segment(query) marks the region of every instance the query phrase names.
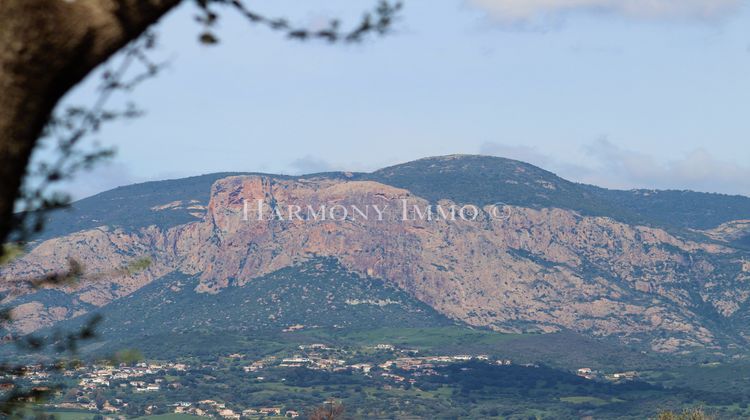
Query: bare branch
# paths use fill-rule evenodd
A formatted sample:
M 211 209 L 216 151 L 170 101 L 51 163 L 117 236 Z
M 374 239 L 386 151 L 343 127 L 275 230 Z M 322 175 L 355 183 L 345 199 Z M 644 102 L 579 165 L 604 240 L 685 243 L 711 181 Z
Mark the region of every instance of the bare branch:
M 219 41 L 212 29 L 218 20 L 218 14 L 212 10 L 211 6 L 215 4 L 231 6 L 247 19 L 250 23 L 265 26 L 274 31 L 285 32 L 288 38 L 303 41 L 317 39 L 331 42 L 355 43 L 363 41 L 369 34 L 384 35 L 390 31 L 403 4 L 399 1 L 392 3 L 385 0 L 381 0 L 372 12 L 368 12 L 364 14 L 359 24 L 347 31 L 342 31 L 340 22 L 335 19 L 330 20 L 327 28 L 317 30 L 293 26 L 284 18 L 272 18 L 248 9 L 242 0 L 196 0 L 202 12 L 196 19 L 205 26 L 205 30 L 199 37 L 200 41 L 206 44 L 214 44 Z

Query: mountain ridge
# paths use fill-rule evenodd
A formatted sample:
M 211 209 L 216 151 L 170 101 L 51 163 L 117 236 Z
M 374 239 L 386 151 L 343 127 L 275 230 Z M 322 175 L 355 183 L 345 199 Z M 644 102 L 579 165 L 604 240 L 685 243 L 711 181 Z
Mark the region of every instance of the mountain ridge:
M 524 162 L 500 157 L 477 155 L 449 155 L 424 158 L 383 168 L 370 173 L 337 171 L 306 174 L 298 176 L 255 172 L 223 172 L 159 181 L 151 181 L 118 187 L 72 203 L 71 209 L 53 212 L 46 217 L 46 229 L 35 239 L 46 239 L 105 224 L 137 229 L 148 225 L 171 226 L 193 220 L 187 212 L 171 212 L 168 219 L 141 211 L 155 205 L 178 200 L 196 200 L 198 205 L 207 205 L 211 184 L 219 179 L 234 175 L 261 176 L 284 180 L 326 178 L 348 180 L 371 180 L 403 188 L 434 201 L 445 198 L 457 201 L 491 204 L 498 202 L 536 208 L 547 207 L 569 208 L 590 215 L 608 216 L 624 222 L 643 224 L 671 229 L 708 229 L 733 220 L 750 218 L 750 198 L 744 196 L 682 190 L 654 190 L 644 189 L 616 190 L 568 181 L 553 173 Z M 476 185 L 482 182 L 498 181 L 498 177 L 513 172 L 508 169 L 520 167 L 530 171 L 542 185 L 559 187 L 571 195 L 565 198 L 545 197 L 545 186 L 535 187 L 531 194 L 527 190 L 532 183 L 528 178 L 523 186 L 499 193 L 483 190 Z M 477 170 L 500 163 L 501 171 L 488 180 L 486 172 L 477 177 L 465 178 L 475 170 L 471 168 L 457 173 L 465 180 L 434 191 L 430 187 L 441 174 L 428 169 L 447 162 L 480 165 Z M 113 206 L 102 205 L 102 201 L 127 201 L 120 212 L 112 212 Z M 650 209 L 649 202 L 653 206 L 657 199 L 663 202 L 657 210 Z M 519 183 L 518 179 L 504 179 L 499 180 Z M 717 204 L 706 207 L 711 200 L 718 200 Z M 106 208 L 109 214 L 100 212 L 100 208 Z M 703 210 L 695 211 L 701 205 Z
M 297 177 L 230 173 L 119 188 L 84 203 L 83 211 L 57 219 L 63 226 L 70 217 L 76 222 L 52 231 L 56 236 L 39 240 L 26 255 L 2 270 L 2 278 L 21 277 L 63 269 L 69 258 L 79 260 L 92 272 L 105 272 L 146 254 L 154 263 L 143 272 L 74 289 L 60 288 L 70 299 L 59 298 L 60 306 L 28 289 L 20 298 L 23 331 L 31 331 L 117 301 L 175 271 L 199 276 L 196 293 L 217 293 L 235 284 L 242 286 L 274 271 L 320 256 L 334 258 L 348 270 L 382 279 L 458 322 L 510 332 L 551 332 L 569 329 L 591 336 L 611 336 L 661 352 L 745 346 L 749 331 L 742 322 L 750 311 L 750 269 L 743 246 L 750 225 L 742 222 L 746 205 L 750 213 L 750 198 L 666 192 L 641 196 L 635 204 L 626 200 L 635 193 L 581 186 L 528 164 L 507 159 L 476 156 L 451 156 L 418 160 L 367 174 L 341 172 Z M 242 198 L 282 205 L 332 203 L 360 205 L 376 202 L 397 204 L 405 200 L 422 208 L 438 203 L 474 204 L 485 210 L 478 221 L 437 222 L 361 221 L 309 223 L 299 220 L 269 220 L 252 224 L 242 220 Z M 507 204 L 513 216 L 497 220 L 487 216 L 487 206 L 499 202 Z M 625 212 L 618 208 L 621 201 L 628 205 Z

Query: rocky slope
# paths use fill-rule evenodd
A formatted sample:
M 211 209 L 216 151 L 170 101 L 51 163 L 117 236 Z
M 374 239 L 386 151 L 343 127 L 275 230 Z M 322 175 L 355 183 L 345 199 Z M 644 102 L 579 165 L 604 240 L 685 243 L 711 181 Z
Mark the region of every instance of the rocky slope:
M 500 330 L 549 332 L 568 329 L 594 336 L 613 336 L 663 352 L 746 344 L 750 269 L 741 243 L 750 225 L 740 216 L 750 208 L 750 199 L 697 193 L 654 192 L 654 209 L 640 192 L 626 210 L 619 205 L 630 192 L 616 192 L 570 183 L 533 166 L 503 159 L 452 156 L 424 160 L 368 174 L 323 174 L 296 178 L 254 174 L 216 177 L 206 197 L 190 193 L 165 195 L 160 202 L 151 194 L 128 224 L 108 222 L 100 211 L 95 223 L 79 213 L 76 225 L 84 229 L 39 242 L 29 253 L 2 269 L 3 291 L 14 293 L 4 301 L 16 306 L 16 328 L 26 333 L 121 299 L 166 274 L 177 272 L 196 277 L 195 293 L 217 294 L 230 287 L 243 287 L 264 275 L 318 257 L 334 257 L 348 270 L 389 282 L 445 315 L 468 324 Z M 52 290 L 17 290 L 10 281 L 65 269 L 71 258 L 82 263 L 90 280 Z M 429 206 L 445 208 L 475 205 L 479 214 L 451 220 L 450 212 L 434 213 L 432 220 L 420 219 L 414 205 L 424 212 Z M 153 263 L 145 270 L 130 274 L 121 268 L 146 255 Z M 339 206 L 324 221 L 306 209 Z M 136 214 L 147 214 L 146 219 L 166 221 L 138 226 Z M 670 214 L 664 214 L 664 196 L 675 201 Z M 707 202 L 703 209 L 683 205 L 688 196 L 698 205 Z M 483 171 L 493 176 L 477 182 Z M 683 220 L 694 214 L 695 223 Z M 373 206 L 383 210 L 380 218 Z

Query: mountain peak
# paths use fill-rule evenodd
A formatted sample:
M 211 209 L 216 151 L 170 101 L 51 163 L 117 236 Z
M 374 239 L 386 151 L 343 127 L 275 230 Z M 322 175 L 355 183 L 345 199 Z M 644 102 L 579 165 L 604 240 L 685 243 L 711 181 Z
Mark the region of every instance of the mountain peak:
M 552 207 L 555 203 L 573 196 L 575 201 L 579 201 L 581 192 L 577 185 L 550 172 L 524 162 L 501 157 L 478 155 L 449 155 L 425 158 L 381 169 L 369 175 L 370 179 L 409 190 L 434 202 L 444 198 L 459 202 L 485 205 L 499 202 L 534 207 Z
M 452 154 L 450 155 L 441 155 L 422 158 L 404 163 L 390 166 L 376 171 L 373 173 L 387 172 L 402 168 L 408 168 L 417 167 L 421 169 L 427 168 L 448 169 L 479 169 L 495 167 L 496 168 L 503 167 L 512 170 L 527 171 L 544 173 L 549 176 L 556 177 L 552 173 L 525 162 L 504 157 L 472 154 Z

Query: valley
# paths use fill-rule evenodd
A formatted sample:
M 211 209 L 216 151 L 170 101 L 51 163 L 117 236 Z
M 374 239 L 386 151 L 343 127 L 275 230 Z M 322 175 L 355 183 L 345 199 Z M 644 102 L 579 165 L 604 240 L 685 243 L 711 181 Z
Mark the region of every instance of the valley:
M 599 418 L 645 418 L 664 408 L 699 404 L 725 416 L 741 417 L 750 413 L 744 389 L 728 385 L 701 385 L 697 378 L 719 378 L 728 369 L 750 371 L 747 363 L 715 363 L 691 369 L 641 366 L 644 370 L 620 371 L 614 367 L 594 369 L 582 366 L 574 371 L 499 357 L 500 354 L 514 354 L 512 342 L 524 337 L 489 337 L 477 339 L 475 334 L 450 327 L 383 330 L 353 334 L 344 346 L 311 341 L 303 332 L 294 332 L 273 347 L 248 343 L 249 352 L 224 353 L 220 351 L 207 355 L 178 357 L 174 360 L 143 358 L 138 352 L 125 352 L 93 365 L 58 372 L 68 391 L 53 398 L 46 408 L 52 412 L 79 413 L 80 417 L 97 413 L 135 417 L 171 414 L 226 418 L 303 417 L 313 409 L 330 401 L 343 404 L 349 415 L 356 417 L 427 417 L 437 406 L 444 417 L 501 418 L 525 418 L 531 415 L 577 417 L 589 415 Z M 450 341 L 470 343 L 480 341 L 473 349 L 489 350 L 489 354 L 470 353 L 471 347 L 466 345 L 464 353 L 454 353 Z M 32 369 L 26 380 L 50 380 L 48 375 Z M 569 347 L 571 352 L 583 352 L 587 347 Z M 408 339 L 410 345 L 397 344 L 399 337 Z M 376 342 L 375 337 L 394 341 Z M 570 360 L 558 360 L 562 365 Z

